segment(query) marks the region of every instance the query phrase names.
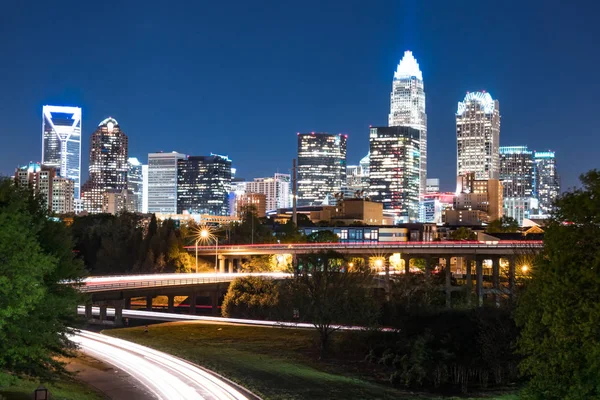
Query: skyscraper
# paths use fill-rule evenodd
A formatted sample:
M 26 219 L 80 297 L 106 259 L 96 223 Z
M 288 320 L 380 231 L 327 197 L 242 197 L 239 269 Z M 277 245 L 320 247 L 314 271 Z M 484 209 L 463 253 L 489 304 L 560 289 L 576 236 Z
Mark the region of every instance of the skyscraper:
M 142 187 L 143 191 L 142 200 L 142 213 L 148 213 L 148 164 L 143 164 L 142 167 L 142 171 L 143 183 Z
M 425 193 L 427 172 L 427 125 L 426 102 L 422 73 L 417 62 L 411 51 L 405 51 L 403 58 L 399 63 L 394 74 L 392 91 L 390 97 L 390 111 L 388 124 L 390 127 L 395 126 L 407 126 L 419 130 L 420 140 L 420 180 L 419 193 L 421 197 Z
M 396 222 L 417 222 L 419 215 L 420 163 L 420 153 L 419 149 L 420 143 L 419 130 L 411 127 L 403 126 L 394 127 L 370 127 L 370 160 L 369 171 L 370 183 L 369 187 L 370 197 L 374 201 L 383 203 L 383 209 L 394 213 Z
M 47 105 L 43 106 L 42 141 L 42 164 L 56 169 L 59 176 L 65 178 L 71 179 L 74 184 L 74 198 L 79 200 L 80 196 L 81 140 L 81 124 L 82 112 L 81 108 L 77 107 L 51 106 Z
M 90 149 L 89 177 L 82 189 L 82 196 L 84 209 L 90 213 L 98 213 L 102 212 L 104 192 L 114 189 L 119 191 L 127 188 L 128 162 L 128 138 L 121 130 L 117 121 L 110 117 L 101 122 L 91 137 Z
M 538 202 L 535 198 L 535 182 L 533 152 L 528 150 L 526 146 L 504 146 L 499 148 L 500 160 L 500 180 L 503 186 L 503 215 L 514 218 L 521 226 L 524 218 L 529 218 L 532 212 L 536 210 L 538 206 Z
M 541 152 L 534 152 L 535 170 L 535 181 L 536 193 L 539 203 L 539 214 L 549 216 L 553 210 L 553 203 L 560 194 L 560 181 L 556 165 L 555 152 L 551 151 Z
M 291 178 L 290 174 L 275 173 L 274 177 L 256 178 L 251 182 L 245 182 L 245 192 L 250 193 L 255 193 L 264 194 L 266 197 L 266 211 L 276 210 L 282 208 L 287 208 L 291 206 L 290 199 L 290 184 Z
M 148 153 L 148 174 L 147 213 L 156 213 L 177 214 L 177 161 L 186 157 L 184 155 L 176 152 L 166 153 Z
M 228 198 L 231 187 L 231 178 L 232 174 L 231 161 L 227 156 L 213 155 L 207 156 L 191 156 L 177 161 L 177 214 L 187 212 L 191 214 L 205 214 L 223 216 L 229 215 L 229 203 Z
M 473 92 L 466 95 L 463 101 L 458 103 L 458 107 L 456 115 L 457 147 L 457 175 L 462 176 L 469 173 L 475 173 L 475 179 L 499 179 L 499 145 L 500 125 L 499 102 L 493 99 L 489 93 L 483 92 Z
M 298 133 L 298 205 L 302 206 L 328 204 L 335 201 L 335 194 L 339 193 L 345 182 L 346 166 L 346 149 L 347 135 L 338 134 L 318 133 Z
M 143 180 L 144 182 L 143 174 L 142 165 L 137 158 L 131 156 L 128 161 L 127 188 L 133 193 L 134 205 L 133 209 L 137 212 L 142 212 L 143 204 Z

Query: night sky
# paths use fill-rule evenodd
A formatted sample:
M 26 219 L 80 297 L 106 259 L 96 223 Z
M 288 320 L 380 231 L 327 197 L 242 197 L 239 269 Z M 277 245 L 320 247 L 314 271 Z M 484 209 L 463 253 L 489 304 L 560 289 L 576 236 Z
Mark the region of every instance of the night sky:
M 368 152 L 368 126 L 386 126 L 393 73 L 405 50 L 412 50 L 422 69 L 427 97 L 429 165 L 428 176 L 442 179 L 442 189 L 454 190 L 456 169 L 455 108 L 467 91 L 486 90 L 501 103 L 501 145 L 527 145 L 534 150 L 556 150 L 563 189 L 576 186 L 578 174 L 598 166 L 600 114 L 598 108 L 600 49 L 599 1 L 450 1 L 446 0 L 374 1 L 121 1 L 30 2 L 3 0 L 0 12 L 0 114 L 1 126 L 0 173 L 13 175 L 16 165 L 41 160 L 41 109 L 44 104 L 81 106 L 83 111 L 82 184 L 87 176 L 89 137 L 99 122 L 112 115 L 129 138 L 129 154 L 146 163 L 148 152 L 176 150 L 189 155 L 223 154 L 231 157 L 240 177 L 249 179 L 289 170 L 297 149 L 296 132 L 317 131 L 348 134 L 348 164 L 355 164 Z

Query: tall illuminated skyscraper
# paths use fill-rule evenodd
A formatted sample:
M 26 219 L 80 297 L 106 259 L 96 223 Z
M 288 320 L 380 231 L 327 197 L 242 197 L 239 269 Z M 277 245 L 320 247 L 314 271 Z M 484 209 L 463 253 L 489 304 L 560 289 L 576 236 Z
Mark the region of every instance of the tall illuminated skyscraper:
M 535 172 L 535 179 L 536 195 L 539 201 L 539 214 L 549 216 L 553 210 L 553 203 L 560 194 L 560 179 L 557 171 L 555 153 L 554 151 L 537 152 L 534 152 Z
M 370 127 L 369 193 L 372 200 L 383 204 L 384 210 L 391 212 L 395 215 L 395 222 L 408 223 L 417 221 L 419 216 L 420 160 L 419 146 L 420 146 L 419 130 L 406 126 L 398 127 Z
M 81 140 L 81 127 L 82 109 L 78 107 L 53 106 L 47 105 L 43 106 L 42 141 L 42 164 L 56 169 L 59 176 L 73 180 L 74 185 L 74 198 L 79 200 L 80 196 Z
M 212 154 L 208 156 L 191 156 L 177 161 L 177 213 L 181 214 L 185 212 L 192 214 L 206 214 L 220 216 L 229 216 L 229 207 L 228 196 L 231 188 L 232 170 L 232 162 L 228 157 Z
M 390 127 L 395 126 L 407 126 L 418 130 L 420 138 L 420 174 L 419 193 L 421 197 L 425 193 L 427 172 L 427 125 L 426 102 L 422 73 L 417 62 L 411 51 L 405 51 L 403 58 L 398 65 L 394 75 L 392 91 L 390 97 L 390 111 L 388 124 Z
M 122 132 L 118 123 L 115 119 L 109 117 L 101 122 L 96 130 L 91 136 L 90 151 L 89 177 L 82 189 L 82 198 L 85 211 L 92 213 L 102 213 L 104 193 L 110 190 L 122 191 L 127 189 L 128 163 L 128 137 Z
M 142 212 L 143 206 L 143 190 L 144 192 L 143 184 L 144 182 L 142 165 L 136 157 L 130 157 L 128 160 L 128 164 L 127 187 L 133 194 L 134 202 L 134 208 L 136 212 Z
M 463 176 L 470 173 L 475 173 L 475 180 L 499 179 L 499 146 L 500 124 L 499 101 L 493 99 L 489 92 L 479 92 L 467 93 L 463 101 L 458 103 L 458 107 L 456 115 L 457 147 L 457 176 Z
M 147 208 L 146 212 L 151 213 L 177 214 L 177 197 L 178 161 L 185 158 L 185 155 L 174 151 L 170 153 L 165 153 L 161 152 L 148 154 L 147 179 L 147 198 Z
M 346 180 L 346 149 L 347 135 L 338 134 L 318 133 L 298 133 L 298 206 L 305 206 L 327 204 L 335 200 L 335 194 L 340 192 Z
M 527 149 L 527 146 L 503 146 L 499 148 L 500 156 L 500 178 L 503 188 L 503 215 L 514 218 L 522 226 L 524 218 L 530 218 L 531 214 L 538 208 L 538 201 L 535 197 L 535 173 L 533 152 Z

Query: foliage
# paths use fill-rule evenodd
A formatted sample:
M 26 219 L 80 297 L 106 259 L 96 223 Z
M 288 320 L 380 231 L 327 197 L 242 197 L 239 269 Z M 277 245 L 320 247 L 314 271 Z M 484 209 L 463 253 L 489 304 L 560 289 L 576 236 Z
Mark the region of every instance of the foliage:
M 387 324 L 401 328 L 404 322 L 405 316 L 411 317 L 414 314 L 422 310 L 432 310 L 444 304 L 444 296 L 435 284 L 432 279 L 428 279 L 424 274 L 409 274 L 407 275 L 399 275 L 391 283 L 389 299 L 387 303 Z
M 92 274 L 97 275 L 130 273 L 189 272 L 195 268 L 195 259 L 184 248 L 187 242 L 185 227 L 178 228 L 173 220 L 167 220 L 159 223 L 153 214 L 146 230 L 143 217 L 135 214 L 123 213 L 116 216 L 107 214 L 99 214 L 76 217 L 72 225 L 72 230 L 75 243 L 75 248 Z
M 450 233 L 450 239 L 458 241 L 463 240 L 475 240 L 477 239 L 477 235 L 472 229 L 465 227 L 459 227 L 459 228 L 455 230 Z
M 280 227 L 278 234 L 278 238 L 281 243 L 299 243 L 306 242 L 306 236 L 299 232 L 298 228 L 290 218 L 285 224 Z
M 76 286 L 84 273 L 81 263 L 73 258 L 72 243 L 65 225 L 49 218 L 47 208 L 39 198 L 34 198 L 32 190 L 15 187 L 10 180 L 0 181 L 0 270 L 0 369 L 20 375 L 31 375 L 43 378 L 50 378 L 64 372 L 63 365 L 54 357 L 70 355 L 74 346 L 68 338 L 78 320 L 74 311 L 81 300 Z M 70 285 L 64 284 L 65 280 L 74 283 Z
M 517 330 L 508 310 L 492 308 L 494 309 L 457 310 L 442 310 L 427 312 L 417 312 L 413 310 L 402 319 L 402 329 L 393 334 L 393 340 L 388 340 L 388 344 L 374 349 L 369 357 L 370 360 L 388 366 L 391 372 L 390 381 L 395 385 L 411 388 L 432 388 L 467 391 L 470 387 L 477 385 L 481 387 L 505 385 L 516 380 L 518 359 L 511 350 L 517 337 Z
M 339 236 L 333 232 L 329 230 L 321 230 L 317 232 L 314 232 L 307 236 L 307 242 L 312 243 L 335 243 L 339 242 Z
M 519 226 L 518 221 L 511 217 L 505 216 L 500 217 L 502 218 L 490 221 L 486 228 L 486 232 L 491 233 L 514 233 L 519 231 Z
M 256 207 L 252 205 L 246 205 L 241 212 L 241 222 L 232 224 L 228 229 L 229 233 L 226 242 L 230 244 L 270 243 L 274 242 L 275 238 L 271 229 L 260 220 L 257 215 Z
M 279 303 L 279 289 L 276 282 L 271 279 L 257 276 L 249 276 L 237 278 L 231 283 L 222 305 L 222 313 L 224 317 L 235 318 L 266 319 L 272 319 L 276 313 L 276 309 Z
M 289 271 L 292 262 L 291 255 L 258 255 L 254 256 L 250 256 L 241 263 L 241 272 L 261 272 L 284 271 Z
M 318 332 L 321 356 L 325 356 L 332 333 L 339 329 L 339 324 L 369 326 L 374 324 L 377 318 L 378 310 L 372 295 L 373 277 L 370 272 L 369 268 L 356 269 L 352 272 L 345 271 L 346 263 L 342 254 L 332 251 L 328 251 L 310 254 L 302 258 L 302 268 L 296 278 L 291 281 L 287 293 L 292 294 L 291 303 L 299 310 L 300 320 L 312 323 Z
M 518 348 L 525 358 L 521 365 L 522 372 L 530 379 L 524 394 L 525 399 L 588 399 L 600 397 L 600 336 L 598 328 L 600 324 L 600 171 L 593 170 L 581 176 L 582 188 L 562 195 L 557 201 L 555 214 L 545 229 L 544 250 L 530 271 L 531 279 L 518 303 L 516 319 L 522 330 Z

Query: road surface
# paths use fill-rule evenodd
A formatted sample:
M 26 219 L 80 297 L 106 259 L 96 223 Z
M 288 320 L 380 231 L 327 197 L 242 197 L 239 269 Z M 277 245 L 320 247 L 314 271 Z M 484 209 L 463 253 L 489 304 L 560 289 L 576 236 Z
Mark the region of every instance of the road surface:
M 153 349 L 130 342 L 87 331 L 82 331 L 70 338 L 80 346 L 81 351 L 92 357 L 115 366 L 125 371 L 145 386 L 155 399 L 168 400 L 245 400 L 255 398 L 240 388 L 216 375 L 183 360 Z

